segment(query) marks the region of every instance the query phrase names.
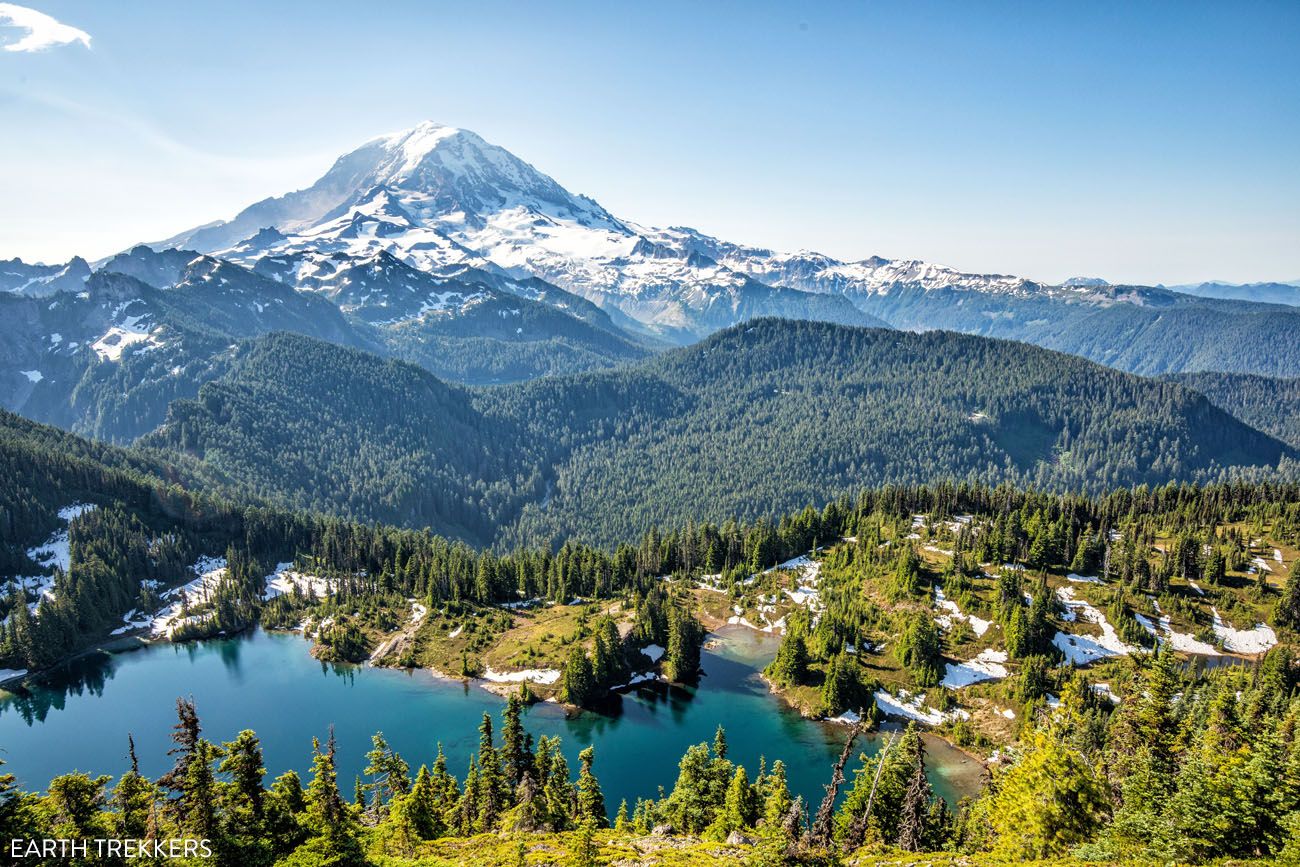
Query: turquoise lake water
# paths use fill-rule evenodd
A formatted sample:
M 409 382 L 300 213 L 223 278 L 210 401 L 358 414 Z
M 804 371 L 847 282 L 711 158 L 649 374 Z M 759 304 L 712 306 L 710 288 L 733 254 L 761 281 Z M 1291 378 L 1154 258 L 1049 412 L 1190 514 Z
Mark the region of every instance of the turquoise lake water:
M 256 631 L 244 637 L 176 645 L 156 644 L 134 651 L 86 656 L 21 693 L 0 693 L 0 756 L 26 789 L 42 790 L 53 776 L 75 770 L 116 775 L 127 768 L 127 733 L 134 735 L 143 774 L 158 776 L 172 764 L 166 754 L 177 696 L 194 696 L 206 738 L 231 741 L 240 729 L 253 728 L 262 739 L 269 779 L 293 767 L 307 779 L 313 735 L 324 740 L 332 723 L 338 743 L 339 783 L 349 797 L 374 732 L 379 729 L 413 767 L 432 760 L 441 741 L 453 772 L 461 778 L 478 742 L 477 728 L 484 710 L 492 713 L 498 729 L 503 699 L 475 685 L 437 678 L 427 672 L 320 663 L 309 655 L 307 642 L 297 635 Z M 785 761 L 792 790 L 817 806 L 846 733 L 842 727 L 805 720 L 767 692 L 757 673 L 775 653 L 775 639 L 741 627 L 721 630 L 702 654 L 704 676 L 696 689 L 651 684 L 622 696 L 607 713 L 566 713 L 559 705 L 543 703 L 529 708 L 524 724 L 535 736 L 560 734 L 573 771 L 578 751 L 590 744 L 596 748 L 596 770 L 612 813 L 622 798 L 656 797 L 660 786 L 671 790 L 681 755 L 690 744 L 711 740 L 719 723 L 727 729 L 730 758 L 755 773 L 760 755 Z M 980 765 L 937 739 L 927 739 L 929 771 L 936 790 L 951 801 L 978 789 Z M 874 753 L 880 741 L 874 737 L 860 740 L 861 751 Z

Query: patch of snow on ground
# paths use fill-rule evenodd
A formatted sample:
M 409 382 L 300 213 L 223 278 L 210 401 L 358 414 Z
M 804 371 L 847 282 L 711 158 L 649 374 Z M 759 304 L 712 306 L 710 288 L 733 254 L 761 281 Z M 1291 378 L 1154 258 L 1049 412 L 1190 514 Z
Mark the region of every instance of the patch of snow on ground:
M 650 644 L 643 648 L 642 647 L 642 652 L 648 656 L 652 662 L 656 662 L 665 654 L 665 648 L 662 647 L 656 644 Z
M 1102 632 L 1101 637 L 1076 635 L 1058 631 L 1052 643 L 1075 665 L 1085 665 L 1103 658 L 1130 654 L 1135 650 L 1121 641 L 1113 627 L 1101 612 L 1084 600 L 1076 599 L 1070 587 L 1057 588 L 1057 595 L 1070 611 L 1075 612 L 1082 621 L 1099 626 Z
M 855 711 L 847 710 L 837 716 L 827 718 L 827 721 L 838 724 L 853 725 L 860 723 L 861 718 Z
M 561 671 L 554 669 L 532 669 L 514 672 L 497 672 L 489 667 L 483 674 L 483 679 L 495 683 L 514 683 L 526 681 L 546 685 L 554 684 L 560 679 Z
M 984 620 L 973 615 L 967 615 L 962 613 L 957 603 L 947 599 L 940 587 L 936 586 L 934 590 L 935 596 L 935 603 L 938 607 L 949 611 L 951 615 L 945 615 L 943 619 L 954 618 L 968 622 L 977 636 L 983 636 L 992 625 L 991 621 Z M 947 625 L 952 624 L 950 619 Z
M 461 635 L 464 629 L 464 624 L 459 624 L 457 628 L 448 634 L 448 639 L 453 639 Z
M 1119 704 L 1121 700 L 1111 689 L 1109 683 L 1098 683 L 1092 685 L 1092 690 L 1096 695 L 1107 699 L 1113 704 Z
M 531 599 L 509 602 L 498 603 L 497 607 L 510 610 L 524 609 L 536 606 L 542 604 L 543 600 L 539 597 L 535 597 Z
M 722 577 L 721 574 L 703 575 L 696 585 L 699 589 L 720 593 L 727 593 L 728 591 L 720 586 Z
M 1099 577 L 1095 576 L 1083 576 L 1075 573 L 1071 573 L 1066 576 L 1066 580 L 1075 583 L 1080 583 L 1101 584 L 1103 583 Z
M 897 697 L 882 688 L 873 693 L 877 706 L 885 714 L 914 720 L 936 726 L 953 719 L 969 719 L 969 713 L 961 708 L 945 713 L 934 708 L 923 706 L 923 694 L 913 695 L 906 690 L 900 690 Z
M 136 343 L 148 343 L 156 345 L 156 341 L 147 326 L 141 326 L 140 322 L 145 316 L 126 317 L 121 326 L 114 326 L 90 346 L 103 361 L 119 361 L 125 348 Z
M 1192 635 L 1173 631 L 1170 616 L 1162 615 L 1159 619 L 1158 626 L 1147 617 L 1139 613 L 1135 613 L 1135 619 L 1146 631 L 1175 650 L 1198 655 L 1213 656 L 1219 655 L 1218 650 L 1210 644 L 1196 640 Z
M 153 616 L 146 612 L 141 613 L 134 609 L 123 616 L 124 626 L 115 629 L 109 634 L 118 635 L 144 628 L 150 626 L 153 620 Z M 158 582 L 148 582 L 156 585 Z
M 16 669 L 0 668 L 0 683 L 18 679 L 24 677 L 28 672 L 24 669 Z
M 410 600 L 412 605 L 412 613 L 411 622 L 414 624 L 421 622 L 429 612 L 427 607 L 413 600 Z
M 1203 596 L 1205 595 L 1203 590 L 1201 588 L 1197 583 L 1193 581 L 1188 581 L 1189 585 L 1193 591 L 1195 591 L 1198 595 Z
M 1006 678 L 1009 673 L 1004 664 L 1008 658 L 1006 652 L 987 648 L 971 660 L 957 664 L 948 663 L 941 685 L 949 689 L 957 689 L 987 680 Z
M 26 553 L 29 558 L 45 567 L 56 567 L 65 572 L 70 570 L 69 537 L 67 527 L 54 532 L 43 545 L 30 549 Z M 96 508 L 93 504 L 77 503 L 60 509 L 57 514 L 61 521 L 69 523 L 76 518 Z
M 304 594 L 322 597 L 330 595 L 332 580 L 295 571 L 292 563 L 280 563 L 273 574 L 266 576 L 265 595 L 267 599 L 293 593 L 295 587 Z
M 190 619 L 180 617 L 183 606 L 194 606 L 208 600 L 212 592 L 226 573 L 227 564 L 224 558 L 203 557 L 199 558 L 191 568 L 197 577 L 186 584 L 165 593 L 164 597 L 172 597 L 174 601 L 152 618 L 149 624 L 151 633 L 156 636 L 170 636 L 178 625 Z
M 1212 607 L 1213 621 L 1213 631 L 1227 651 L 1246 654 L 1256 654 L 1265 652 L 1278 643 L 1276 635 L 1268 625 L 1260 623 L 1250 630 L 1235 629 L 1225 624 L 1216 608 Z
M 38 383 L 43 380 L 44 376 L 39 370 L 24 370 L 19 372 L 33 384 Z

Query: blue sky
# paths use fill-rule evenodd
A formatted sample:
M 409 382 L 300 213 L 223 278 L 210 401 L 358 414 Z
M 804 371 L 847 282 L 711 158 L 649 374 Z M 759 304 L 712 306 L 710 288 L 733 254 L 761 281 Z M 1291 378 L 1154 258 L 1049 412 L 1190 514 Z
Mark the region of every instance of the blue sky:
M 374 136 L 429 119 L 473 129 L 620 215 L 653 225 L 686 224 L 725 238 L 784 249 L 812 248 L 844 258 L 919 257 L 974 271 L 1000 271 L 1053 281 L 1080 274 L 1136 283 L 1300 278 L 1300 3 L 670 3 L 317 2 L 123 3 L 23 0 L 30 6 L 89 36 L 36 51 L 0 51 L 0 257 L 55 260 L 77 253 L 92 258 L 232 213 L 258 198 L 307 185 L 339 154 Z M 0 40 L 11 44 L 23 34 L 9 27 Z

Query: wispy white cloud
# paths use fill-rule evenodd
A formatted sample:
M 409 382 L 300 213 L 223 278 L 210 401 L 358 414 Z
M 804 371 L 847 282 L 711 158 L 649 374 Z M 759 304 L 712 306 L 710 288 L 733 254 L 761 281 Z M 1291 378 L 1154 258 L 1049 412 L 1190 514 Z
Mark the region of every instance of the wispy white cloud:
M 91 36 L 82 30 L 65 24 L 46 14 L 30 8 L 10 3 L 0 3 L 0 28 L 13 28 L 26 32 L 16 41 L 3 43 L 3 50 L 10 52 L 38 52 L 51 48 L 79 42 L 89 49 L 91 42 Z

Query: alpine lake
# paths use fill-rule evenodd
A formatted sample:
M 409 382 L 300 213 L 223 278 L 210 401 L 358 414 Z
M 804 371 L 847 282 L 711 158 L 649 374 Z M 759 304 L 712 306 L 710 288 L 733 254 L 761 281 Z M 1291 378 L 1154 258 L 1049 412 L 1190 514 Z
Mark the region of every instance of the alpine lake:
M 0 756 L 25 790 L 44 790 L 52 777 L 76 770 L 117 775 L 128 769 L 127 734 L 133 735 L 142 773 L 156 777 L 172 765 L 168 753 L 177 697 L 194 697 L 205 737 L 215 741 L 231 741 L 241 729 L 253 729 L 262 740 L 269 782 L 291 768 L 308 780 L 313 736 L 324 742 L 332 725 L 337 742 L 340 789 L 349 795 L 377 730 L 416 770 L 421 763 L 431 764 L 441 742 L 452 773 L 462 778 L 478 743 L 482 713 L 491 713 L 498 732 L 504 699 L 471 682 L 443 679 L 429 672 L 321 662 L 310 656 L 307 641 L 297 634 L 256 630 L 243 636 L 177 644 L 158 642 L 127 651 L 99 651 L 80 657 L 11 692 L 0 690 Z M 595 769 L 612 815 L 621 800 L 658 797 L 660 788 L 671 792 L 681 756 L 692 743 L 711 742 L 719 724 L 727 731 L 728 757 L 755 774 L 761 757 L 785 762 L 791 791 L 816 810 L 848 732 L 843 725 L 806 720 L 769 692 L 758 674 L 775 654 L 778 638 L 742 627 L 725 627 L 712 634 L 702 654 L 703 677 L 695 688 L 645 682 L 623 693 L 603 712 L 575 712 L 553 703 L 535 703 L 525 712 L 525 728 L 535 736 L 560 735 L 569 764 L 576 772 L 578 751 L 595 746 Z M 926 765 L 933 788 L 951 803 L 980 789 L 983 766 L 937 737 L 926 736 Z M 854 751 L 872 755 L 885 744 L 882 733 L 861 737 Z M 850 786 L 856 758 L 845 768 Z

